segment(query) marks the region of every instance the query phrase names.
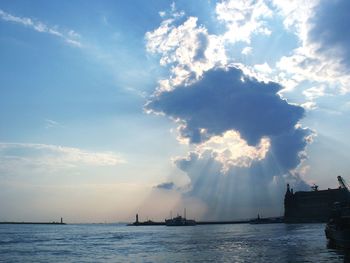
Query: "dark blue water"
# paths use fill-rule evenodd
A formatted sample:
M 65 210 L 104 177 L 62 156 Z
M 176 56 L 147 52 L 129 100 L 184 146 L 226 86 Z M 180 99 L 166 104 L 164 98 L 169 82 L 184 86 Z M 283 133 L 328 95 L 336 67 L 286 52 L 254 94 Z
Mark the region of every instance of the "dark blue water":
M 124 225 L 0 225 L 0 262 L 345 262 L 343 252 L 328 248 L 324 233 L 324 224 L 308 224 L 288 225 L 284 224 L 256 225 L 243 224 L 243 225 L 205 225 L 182 227 L 150 226 L 129 227 Z

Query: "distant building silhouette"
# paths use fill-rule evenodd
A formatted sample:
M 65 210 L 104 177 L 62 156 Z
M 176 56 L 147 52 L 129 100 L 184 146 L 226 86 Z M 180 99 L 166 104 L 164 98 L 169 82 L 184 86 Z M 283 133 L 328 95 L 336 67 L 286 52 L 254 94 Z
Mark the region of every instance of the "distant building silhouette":
M 284 216 L 285 222 L 290 223 L 324 222 L 326 222 L 331 214 L 332 209 L 335 202 L 348 202 L 348 191 L 341 187 L 337 189 L 318 190 L 318 186 L 313 186 L 312 189 L 314 191 L 301 191 L 293 193 L 293 189 L 290 189 L 289 183 L 287 186 L 287 190 L 285 194 L 284 203 L 284 209 L 285 207 Z

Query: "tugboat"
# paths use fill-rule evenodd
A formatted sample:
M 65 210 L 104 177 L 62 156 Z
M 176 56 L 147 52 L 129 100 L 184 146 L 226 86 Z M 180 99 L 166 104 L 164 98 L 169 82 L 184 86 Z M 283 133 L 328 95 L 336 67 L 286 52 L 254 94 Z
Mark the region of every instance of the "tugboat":
M 196 221 L 192 219 L 186 219 L 186 208 L 184 211 L 184 217 L 183 217 L 179 215 L 174 218 L 168 219 L 165 220 L 166 227 L 167 226 L 192 226 L 196 225 Z
M 333 210 L 325 229 L 325 233 L 326 237 L 329 241 L 331 246 L 348 249 L 350 248 L 350 204 L 349 199 L 347 203 L 343 203 L 335 202 Z M 350 195 L 348 187 L 344 180 L 341 176 L 337 176 L 341 188 L 343 188 Z

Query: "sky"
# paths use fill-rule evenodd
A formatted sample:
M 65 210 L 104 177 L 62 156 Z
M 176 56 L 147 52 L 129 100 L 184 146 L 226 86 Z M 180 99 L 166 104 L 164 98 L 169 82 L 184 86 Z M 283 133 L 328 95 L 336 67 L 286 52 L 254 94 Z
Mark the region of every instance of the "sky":
M 328 1 L 324 0 L 235 0 L 169 1 L 165 0 L 99 1 L 30 1 L 4 0 L 0 4 L 0 221 L 59 221 L 62 216 L 66 222 L 131 222 L 137 212 L 141 220 L 161 220 L 187 209 L 187 217 L 209 220 L 227 220 L 251 218 L 257 216 L 283 216 L 283 200 L 287 182 L 296 190 L 309 190 L 314 183 L 321 189 L 338 187 L 336 176 L 341 175 L 350 182 L 350 139 L 350 41 L 348 33 L 350 2 L 343 0 Z

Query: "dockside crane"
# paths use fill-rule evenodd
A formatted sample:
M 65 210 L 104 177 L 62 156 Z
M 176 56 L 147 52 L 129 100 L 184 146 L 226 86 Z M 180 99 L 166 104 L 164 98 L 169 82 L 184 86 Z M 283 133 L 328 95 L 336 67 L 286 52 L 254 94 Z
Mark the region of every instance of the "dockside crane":
M 349 193 L 349 187 L 345 180 L 339 175 L 338 177 L 337 175 L 338 182 L 340 186 L 340 188 L 346 189 Z

